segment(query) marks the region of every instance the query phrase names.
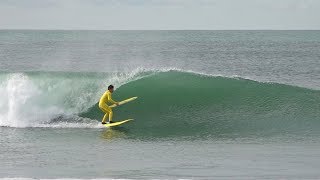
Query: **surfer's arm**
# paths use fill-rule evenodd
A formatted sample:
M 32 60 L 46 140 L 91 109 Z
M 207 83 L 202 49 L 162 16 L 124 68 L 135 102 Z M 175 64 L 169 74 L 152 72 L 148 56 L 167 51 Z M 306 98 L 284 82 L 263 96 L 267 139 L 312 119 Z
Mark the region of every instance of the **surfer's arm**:
M 117 104 L 118 106 L 118 102 L 114 101 L 111 96 L 111 94 L 108 94 L 108 101 L 114 104 Z
M 110 102 L 114 104 L 117 104 L 117 102 L 111 99 L 109 99 L 109 103 Z

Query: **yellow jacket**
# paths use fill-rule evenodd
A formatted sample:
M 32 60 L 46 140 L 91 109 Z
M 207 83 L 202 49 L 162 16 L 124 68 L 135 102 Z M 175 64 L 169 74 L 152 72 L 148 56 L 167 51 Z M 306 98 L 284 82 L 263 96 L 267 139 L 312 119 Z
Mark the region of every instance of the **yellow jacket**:
M 112 98 L 112 94 L 108 89 L 102 96 L 100 99 L 99 104 L 99 106 L 103 104 L 107 104 L 108 102 L 115 103 L 116 103 Z

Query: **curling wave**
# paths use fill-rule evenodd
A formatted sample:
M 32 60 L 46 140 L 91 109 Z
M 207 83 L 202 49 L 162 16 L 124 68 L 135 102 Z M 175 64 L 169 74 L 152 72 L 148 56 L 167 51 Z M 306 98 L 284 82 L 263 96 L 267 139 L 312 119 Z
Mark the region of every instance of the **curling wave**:
M 137 136 L 161 137 L 166 136 L 205 136 L 229 134 L 237 134 L 241 135 L 260 134 L 299 133 L 307 134 L 319 132 L 320 124 L 320 91 L 274 83 L 264 83 L 245 79 L 206 75 L 175 70 L 153 71 L 138 70 L 130 73 L 46 73 L 41 72 L 19 73 L 3 73 L 0 77 L 2 82 L 0 86 L 0 92 L 3 96 L 0 102 L 0 125 L 14 127 L 87 127 L 96 128 L 103 115 L 97 106 L 97 102 L 108 84 L 114 84 L 119 87 L 114 95 L 116 101 L 138 95 L 138 100 L 129 103 L 120 108 L 115 108 L 115 119 L 135 118 L 135 122 L 125 125 L 132 135 Z

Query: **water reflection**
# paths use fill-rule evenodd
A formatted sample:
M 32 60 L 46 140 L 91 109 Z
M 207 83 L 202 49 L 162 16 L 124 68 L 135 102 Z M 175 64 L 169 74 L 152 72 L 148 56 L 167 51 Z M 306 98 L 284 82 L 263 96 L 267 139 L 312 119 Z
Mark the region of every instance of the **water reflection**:
M 123 127 L 114 127 L 112 128 L 106 128 L 102 131 L 101 136 L 103 139 L 110 140 L 121 138 L 122 140 L 122 138 L 126 138 L 128 135 L 129 130 Z

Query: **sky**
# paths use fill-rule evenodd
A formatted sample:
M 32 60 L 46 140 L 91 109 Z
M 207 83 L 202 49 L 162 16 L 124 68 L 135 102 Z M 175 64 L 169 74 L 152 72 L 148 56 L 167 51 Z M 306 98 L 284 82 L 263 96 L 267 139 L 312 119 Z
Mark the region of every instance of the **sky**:
M 72 29 L 95 30 L 234 30 L 261 29 L 265 30 L 292 29 L 320 29 L 320 0 L 0 0 L 0 29 Z

